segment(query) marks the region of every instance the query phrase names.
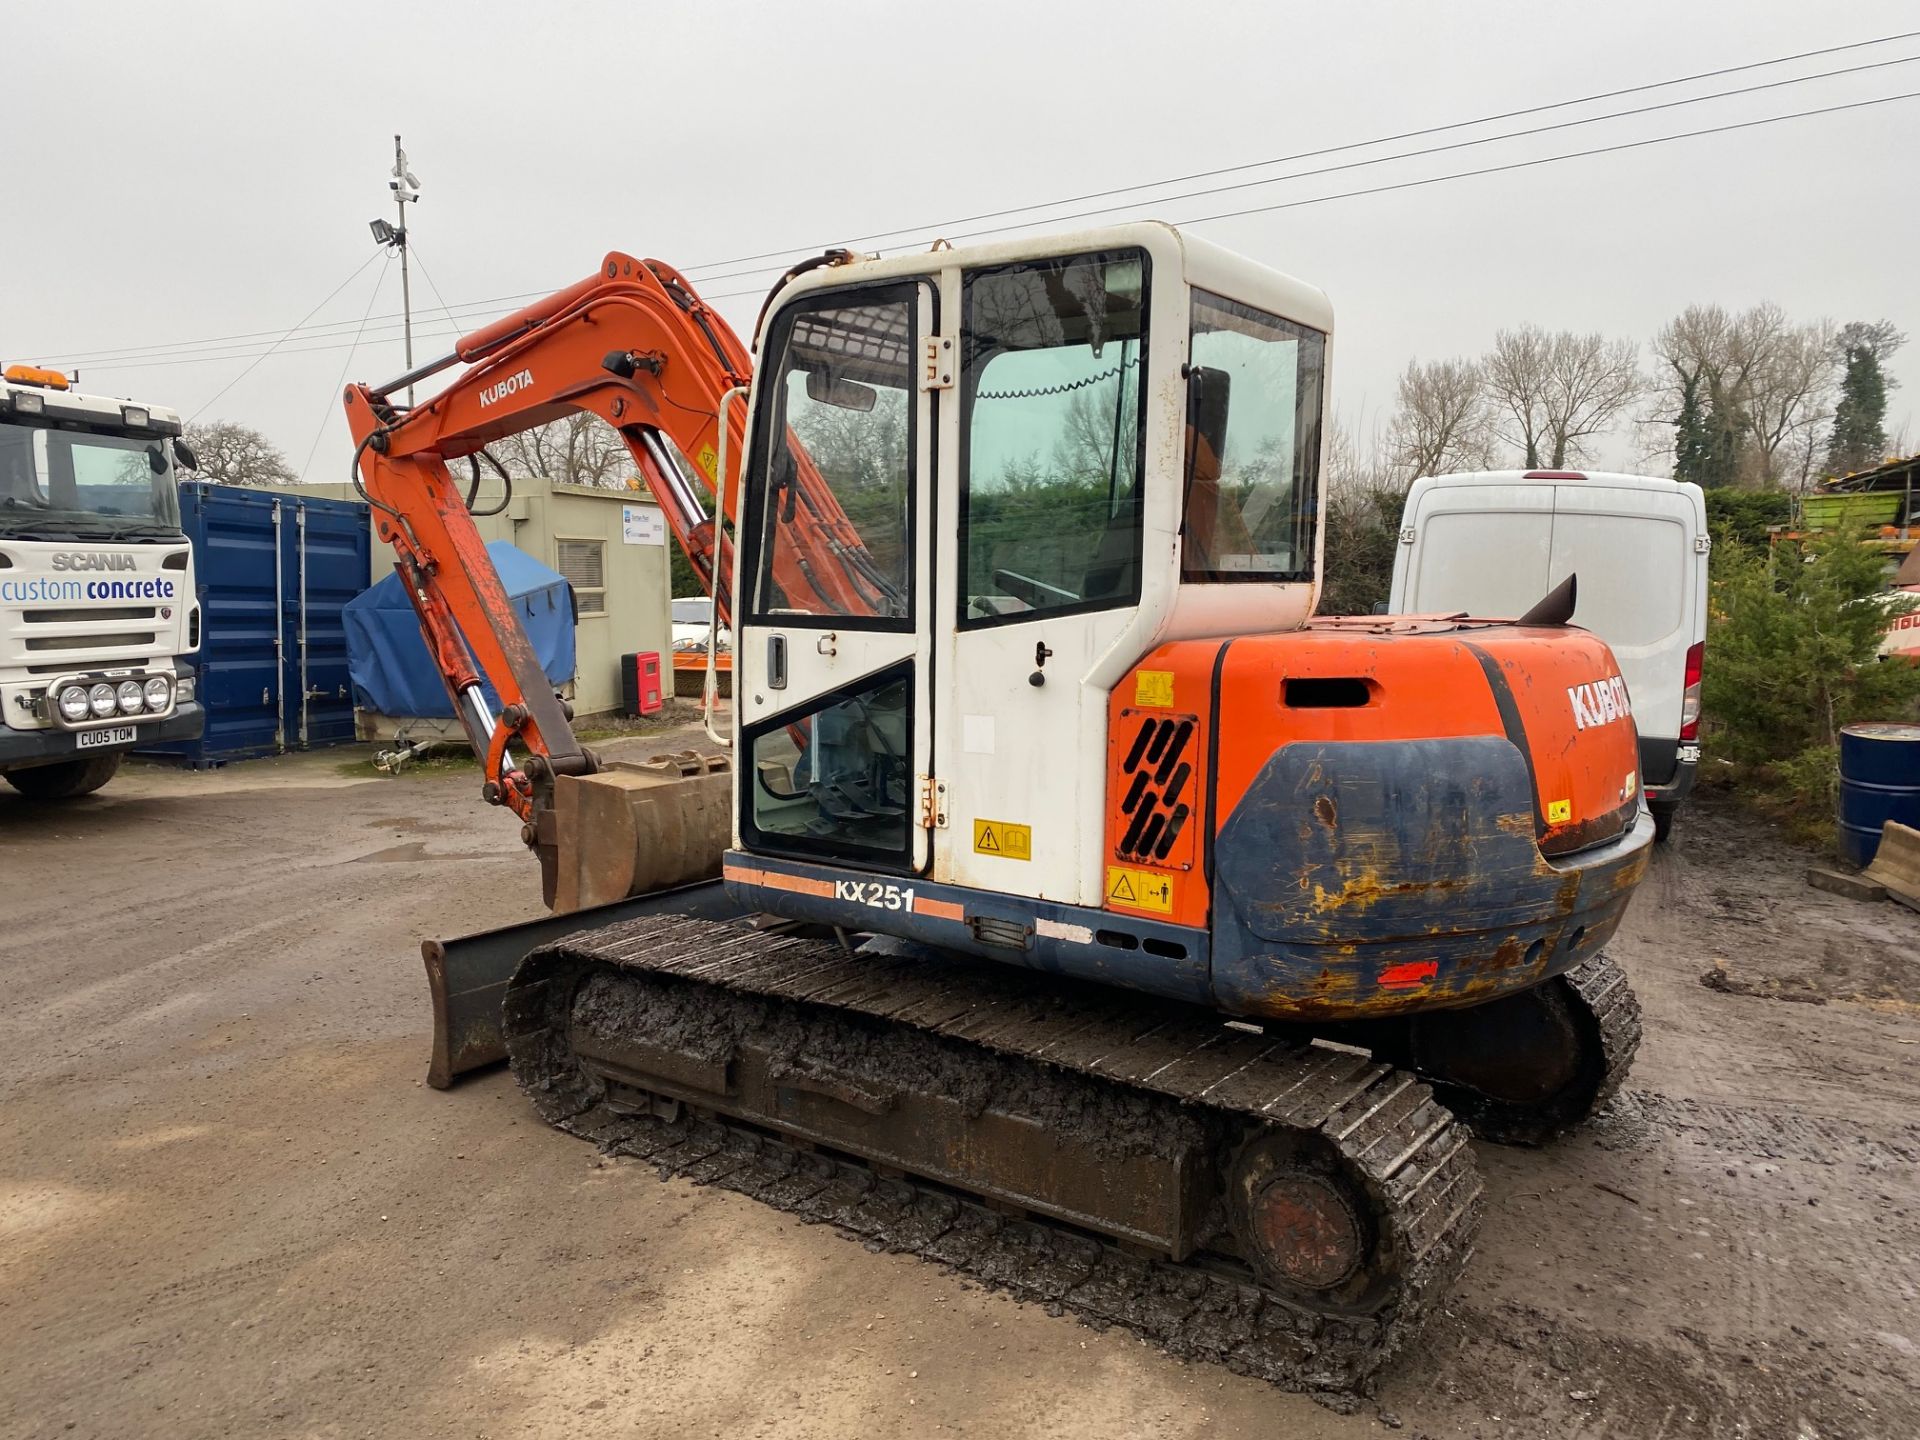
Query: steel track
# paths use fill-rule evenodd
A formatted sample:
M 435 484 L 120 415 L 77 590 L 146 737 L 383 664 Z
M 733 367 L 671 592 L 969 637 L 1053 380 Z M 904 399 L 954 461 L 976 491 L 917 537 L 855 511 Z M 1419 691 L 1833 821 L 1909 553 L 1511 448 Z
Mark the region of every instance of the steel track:
M 1236 1031 L 1209 1012 L 1006 967 L 942 958 L 852 954 L 835 945 L 680 917 L 651 917 L 571 937 L 527 957 L 508 992 L 503 1019 L 515 1076 L 547 1120 L 610 1151 L 646 1160 L 666 1174 L 724 1186 L 808 1219 L 833 1224 L 875 1248 L 911 1253 L 1096 1325 L 1121 1324 L 1177 1355 L 1206 1359 L 1294 1389 L 1359 1390 L 1407 1343 L 1468 1260 L 1482 1192 L 1467 1133 L 1415 1078 L 1352 1050 Z M 606 1015 L 680 1016 L 674 1035 L 649 1037 L 709 1062 L 738 1036 L 803 1023 L 817 1049 L 824 1025 L 885 1039 L 895 1072 L 971 1054 L 1007 1095 L 1047 1092 L 1068 1144 L 1152 1146 L 1152 1128 L 1173 1121 L 1212 1127 L 1212 1133 L 1306 1135 L 1333 1149 L 1366 1187 L 1392 1283 L 1358 1310 L 1326 1306 L 1260 1284 L 1231 1248 L 1203 1247 L 1183 1262 L 1145 1255 L 1094 1232 L 1030 1214 L 1010 1217 L 972 1197 L 915 1177 L 887 1177 L 858 1160 L 701 1107 L 666 1104 L 649 1113 L 615 1092 L 573 1052 L 577 1006 Z M 690 1000 L 708 1021 L 697 1038 L 683 1027 Z

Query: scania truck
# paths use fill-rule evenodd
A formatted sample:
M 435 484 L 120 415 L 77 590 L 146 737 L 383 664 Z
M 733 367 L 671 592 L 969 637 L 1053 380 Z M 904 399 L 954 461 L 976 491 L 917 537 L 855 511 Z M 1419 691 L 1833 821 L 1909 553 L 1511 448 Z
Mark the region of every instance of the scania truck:
M 205 720 L 188 658 L 200 647 L 200 627 L 191 546 L 180 525 L 176 467 L 196 468 L 177 413 L 163 407 L 75 392 L 64 373 L 27 365 L 0 369 L 0 777 L 28 799 L 54 801 L 90 794 L 112 779 L 128 750 L 157 741 L 197 738 Z

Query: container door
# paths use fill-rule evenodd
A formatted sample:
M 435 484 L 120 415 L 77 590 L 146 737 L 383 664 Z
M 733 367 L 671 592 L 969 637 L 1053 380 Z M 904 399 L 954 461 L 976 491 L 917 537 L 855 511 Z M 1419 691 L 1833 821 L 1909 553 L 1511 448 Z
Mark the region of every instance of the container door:
M 288 691 L 295 713 L 292 733 L 304 749 L 353 741 L 356 736 L 342 607 L 366 586 L 369 536 L 364 505 L 324 501 L 296 501 L 295 566 L 297 611 L 298 689 Z
M 198 752 L 209 760 L 273 753 L 279 747 L 281 702 L 278 517 L 284 504 L 279 498 L 198 482 L 182 489 L 194 545 L 197 590 L 202 611 L 202 647 L 192 662 L 198 667 L 198 690 L 208 713 Z
M 929 782 L 928 665 L 931 393 L 920 386 L 919 340 L 935 331 L 933 290 L 925 283 L 909 282 L 820 292 L 788 304 L 771 322 L 755 405 L 753 446 L 743 491 L 742 622 L 736 629 L 734 672 L 741 773 L 737 834 L 744 850 L 908 873 L 924 869 L 929 854 L 922 795 Z

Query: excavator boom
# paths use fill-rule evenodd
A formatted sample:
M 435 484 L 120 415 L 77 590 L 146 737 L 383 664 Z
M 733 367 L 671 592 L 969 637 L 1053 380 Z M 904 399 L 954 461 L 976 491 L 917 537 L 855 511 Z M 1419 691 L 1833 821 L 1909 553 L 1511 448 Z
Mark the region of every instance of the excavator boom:
M 647 809 L 649 822 L 674 806 L 658 784 L 622 782 L 618 793 L 557 802 L 557 793 L 605 769 L 577 740 L 486 553 L 473 508 L 485 463 L 511 485 L 486 445 L 579 412 L 595 415 L 615 430 L 714 605 L 717 625 L 731 622 L 732 522 L 738 510 L 738 458 L 746 444 L 742 409 L 726 400 L 751 380 L 750 355 L 725 320 L 703 303 L 683 276 L 665 263 L 612 252 L 593 275 L 458 339 L 449 354 L 378 386 L 350 385 L 344 398 L 355 446 L 355 480 L 378 515 L 378 534 L 391 545 L 432 656 L 484 772 L 483 796 L 520 816 L 526 841 L 540 854 L 546 902 L 569 910 L 716 871 L 726 827 L 725 805 L 688 799 L 694 818 L 642 827 L 646 834 L 685 832 L 684 853 L 655 864 L 609 860 L 636 847 L 607 846 L 563 826 L 559 814 L 602 817 L 624 803 Z M 780 581 L 836 612 L 866 616 L 885 600 L 872 583 L 861 540 L 824 480 L 795 443 L 793 545 L 783 551 Z M 469 367 L 441 392 L 409 407 L 395 397 L 456 364 Z M 724 790 L 725 766 L 692 766 L 708 791 Z M 483 677 L 502 701 L 496 716 L 482 697 Z

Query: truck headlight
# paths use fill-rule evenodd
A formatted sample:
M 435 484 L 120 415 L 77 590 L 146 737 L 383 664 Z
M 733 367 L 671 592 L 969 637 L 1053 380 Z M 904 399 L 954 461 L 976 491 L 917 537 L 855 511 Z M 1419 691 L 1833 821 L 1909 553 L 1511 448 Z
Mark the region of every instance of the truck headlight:
M 140 682 L 136 680 L 128 680 L 120 683 L 117 688 L 116 695 L 118 706 L 121 713 L 130 716 L 141 713 L 145 707 L 144 691 Z
M 57 702 L 62 717 L 70 723 L 78 723 L 88 718 L 90 711 L 88 691 L 84 685 L 70 684 L 61 689 Z
M 146 680 L 144 688 L 144 701 L 147 709 L 154 712 L 164 711 L 171 702 L 173 691 L 172 683 L 165 676 L 155 676 Z
M 118 703 L 115 687 L 109 683 L 101 682 L 92 686 L 89 692 L 89 703 L 93 715 L 102 719 L 110 718 L 117 713 Z
M 178 678 L 174 686 L 174 698 L 180 704 L 184 704 L 194 701 L 196 692 L 196 679 L 191 676 Z

